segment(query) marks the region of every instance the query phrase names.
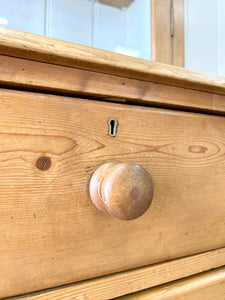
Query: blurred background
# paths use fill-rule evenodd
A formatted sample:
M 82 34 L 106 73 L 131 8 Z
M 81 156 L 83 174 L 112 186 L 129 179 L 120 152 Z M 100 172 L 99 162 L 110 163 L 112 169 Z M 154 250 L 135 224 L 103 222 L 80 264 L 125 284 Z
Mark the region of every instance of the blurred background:
M 198 71 L 221 76 L 225 76 L 225 0 L 97 0 L 0 0 L 0 25 L 11 28 L 77 43 L 150 60 L 176 65 Z

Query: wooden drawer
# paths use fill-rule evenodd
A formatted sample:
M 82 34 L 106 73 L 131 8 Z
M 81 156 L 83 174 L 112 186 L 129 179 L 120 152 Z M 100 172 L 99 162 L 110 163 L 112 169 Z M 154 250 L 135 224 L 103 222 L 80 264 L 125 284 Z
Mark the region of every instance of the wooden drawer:
M 185 300 L 197 300 L 201 299 L 210 300 L 225 300 L 225 267 L 212 271 L 208 272 L 182 280 L 180 280 L 175 283 L 171 283 L 163 285 L 164 286 L 154 288 L 122 297 L 116 298 L 122 300 Z
M 224 179 L 225 175 L 225 121 L 223 117 L 181 112 L 124 105 L 34 93 L 10 91 L 1 89 L 0 94 L 1 107 L 0 126 L 1 141 L 0 146 L 0 225 L 1 229 L 0 252 L 0 298 L 42 289 L 172 259 L 225 246 L 225 195 Z M 154 199 L 148 211 L 138 219 L 130 221 L 121 221 L 97 210 L 89 199 L 88 186 L 91 175 L 99 165 L 110 161 L 135 162 L 143 166 L 152 175 L 155 191 Z M 113 117 L 117 119 L 119 124 L 117 135 L 114 139 L 108 135 L 108 120 Z M 42 172 L 37 167 L 37 160 L 43 156 L 51 158 L 51 165 Z

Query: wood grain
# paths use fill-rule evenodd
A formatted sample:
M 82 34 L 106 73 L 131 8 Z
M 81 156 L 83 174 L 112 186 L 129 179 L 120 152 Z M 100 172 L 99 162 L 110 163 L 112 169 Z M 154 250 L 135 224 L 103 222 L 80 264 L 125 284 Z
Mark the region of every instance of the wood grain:
M 184 34 L 184 17 L 185 19 L 184 12 L 184 0 L 173 0 L 174 23 L 174 34 L 172 38 L 173 42 L 173 59 L 172 64 L 177 66 L 184 67 L 185 67 L 185 55 Z
M 0 296 L 5 297 L 47 288 L 143 266 L 218 248 L 225 247 L 225 204 L 224 200 L 225 190 L 224 180 L 225 174 L 225 163 L 224 159 L 225 147 L 225 123 L 223 117 L 146 108 L 49 95 L 11 91 L 0 89 L 1 106 L 0 125 L 0 200 L 0 254 Z M 90 201 L 88 193 L 88 185 L 91 174 L 102 164 L 109 161 L 134 162 L 139 164 L 150 173 L 153 180 L 155 193 L 150 209 L 139 219 L 131 221 L 120 221 L 96 209 Z M 108 122 L 109 118 L 116 118 L 118 122 L 118 132 L 115 138 L 108 136 Z M 37 160 L 42 156 L 51 158 L 51 167 L 44 172 L 37 168 Z
M 171 36 L 170 20 L 170 8 L 172 4 L 173 0 L 151 0 L 151 34 L 152 60 L 155 61 L 167 64 L 173 64 L 173 40 Z
M 116 76 L 62 66 L 0 55 L 0 86 L 3 87 L 22 89 L 74 96 L 91 97 L 99 100 L 103 100 L 133 104 L 180 109 L 192 111 L 198 111 L 215 113 L 224 115 L 225 111 L 225 96 L 216 94 L 191 90 L 183 88 L 159 84 Z
M 152 60 L 163 63 L 184 67 L 184 0 L 151 0 L 151 30 Z M 171 31 L 171 25 L 174 28 Z
M 24 58 L 37 61 L 47 62 L 52 64 L 61 65 L 92 71 L 145 81 L 177 86 L 221 94 L 225 95 L 225 79 L 218 77 L 192 71 L 186 70 L 182 68 L 127 56 L 103 50 L 45 37 L 10 29 L 4 27 L 0 27 L 0 54 L 16 57 Z
M 100 0 L 97 2 L 103 3 L 103 4 L 112 6 L 122 9 L 120 8 L 127 7 L 135 0 L 115 0 L 117 1 L 113 0 L 114 1 L 110 0 Z
M 148 210 L 153 198 L 154 190 L 153 183 L 150 175 L 140 165 L 129 162 L 125 162 L 121 163 L 113 161 L 113 162 L 103 164 L 95 171 L 90 180 L 89 189 L 90 198 L 96 208 L 117 218 L 123 220 L 132 220 L 137 218 L 144 214 Z
M 96 300 L 94 299 L 102 300 L 109 299 L 132 293 L 158 285 L 179 279 L 224 265 L 225 253 L 225 248 L 195 255 L 154 265 L 140 268 L 94 279 L 54 289 L 13 298 L 11 299 L 32 300 L 45 300 L 54 299 L 59 300 L 63 299 L 68 300 L 79 299 Z
M 225 296 L 225 266 L 216 270 L 211 271 L 204 274 L 197 275 L 190 278 L 184 279 L 173 284 L 167 284 L 163 287 L 155 288 L 130 295 L 118 298 L 116 299 L 125 300 L 187 300 L 200 300 L 198 299 L 211 300 L 213 299 L 218 300 L 224 300 Z

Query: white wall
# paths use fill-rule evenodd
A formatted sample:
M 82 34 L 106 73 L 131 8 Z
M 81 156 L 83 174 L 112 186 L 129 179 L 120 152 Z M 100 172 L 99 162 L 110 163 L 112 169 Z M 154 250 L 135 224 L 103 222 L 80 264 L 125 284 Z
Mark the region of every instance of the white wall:
M 126 47 L 126 33 L 127 35 L 126 19 L 127 9 L 125 8 L 121 9 L 96 2 L 94 4 L 94 13 L 93 18 L 94 22 L 93 27 L 94 32 L 93 33 L 93 46 L 99 48 L 112 51 L 116 51 L 116 49 L 119 45 L 122 47 Z
M 150 30 L 150 0 L 135 0 L 129 7 L 125 7 L 121 9 L 100 3 L 96 0 L 0 0 L 0 25 L 12 28 L 56 38 L 95 47 L 148 59 L 151 59 Z
M 46 18 L 47 20 L 47 25 L 46 36 L 52 37 L 68 41 L 83 44 L 90 46 L 92 45 L 92 1 L 84 0 L 46 0 L 47 6 Z
M 225 76 L 225 0 L 185 0 L 185 68 L 208 73 L 216 75 Z
M 218 7 L 217 5 L 218 13 L 218 63 L 218 75 L 223 76 L 225 77 L 225 1 L 223 0 L 217 0 L 218 2 Z
M 127 47 L 141 52 L 139 56 L 140 57 L 148 59 L 151 59 L 151 18 L 150 20 L 151 12 L 151 0 L 137 0 L 132 3 L 127 11 L 127 25 L 128 29 L 127 38 Z
M 4 26 L 24 31 L 28 31 L 34 33 L 43 35 L 45 33 L 44 29 L 45 25 L 45 0 L 0 0 L 0 26 Z
M 93 46 L 95 47 L 117 52 L 142 58 L 151 59 L 151 30 L 150 26 L 151 22 L 150 18 L 151 14 L 150 8 L 152 3 L 148 0 L 135 0 L 130 6 L 121 9 L 95 2 L 94 5 L 94 37 Z

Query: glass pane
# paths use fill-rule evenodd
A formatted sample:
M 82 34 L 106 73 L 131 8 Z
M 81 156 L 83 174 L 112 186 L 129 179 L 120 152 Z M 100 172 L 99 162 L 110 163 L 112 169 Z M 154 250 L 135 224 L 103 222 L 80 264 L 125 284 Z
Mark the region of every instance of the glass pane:
M 216 75 L 225 76 L 225 0 L 185 0 L 185 68 L 208 73 Z
M 45 25 L 45 0 L 0 0 L 0 26 L 3 26 L 24 31 L 30 32 L 43 35 L 46 33 L 44 29 Z
M 92 1 L 82 0 L 50 0 L 49 3 L 47 16 L 48 20 L 47 36 L 56 38 L 72 42 L 83 44 L 90 46 L 92 45 Z
M 151 58 L 151 47 L 150 9 L 150 0 L 135 0 L 133 1 L 129 1 L 129 5 L 121 8 L 111 5 L 107 5 L 101 2 L 112 3 L 114 1 L 109 1 L 95 2 L 94 19 L 94 41 L 93 46 L 104 49 L 138 57 L 149 59 Z M 120 1 L 125 3 L 127 1 Z
M 0 25 L 29 32 L 36 33 L 47 36 L 108 50 L 138 57 L 149 59 L 151 58 L 150 10 L 151 0 L 0 0 Z

